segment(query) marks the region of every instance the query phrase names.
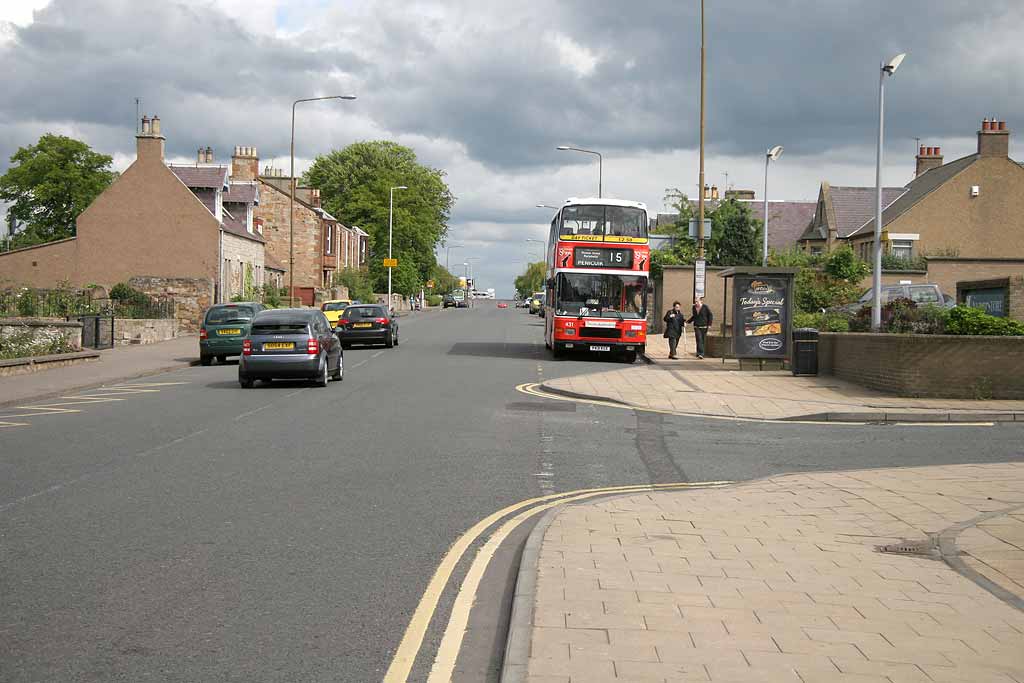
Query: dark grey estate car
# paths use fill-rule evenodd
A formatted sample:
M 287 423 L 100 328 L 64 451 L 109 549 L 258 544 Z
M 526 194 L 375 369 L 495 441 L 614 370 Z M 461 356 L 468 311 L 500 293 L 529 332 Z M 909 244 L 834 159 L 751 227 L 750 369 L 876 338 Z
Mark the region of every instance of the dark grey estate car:
M 249 333 L 244 340 L 238 370 L 239 383 L 244 388 L 251 388 L 255 380 L 288 379 L 309 379 L 324 388 L 330 379 L 343 380 L 343 351 L 340 342 L 334 334 L 326 317 L 318 309 L 278 309 L 261 311 L 253 318 Z
M 384 344 L 388 349 L 399 344 L 399 334 L 397 318 L 393 312 L 389 313 L 384 305 L 355 305 L 346 308 L 340 317 L 335 331 L 343 346 L 347 348 L 354 344 Z

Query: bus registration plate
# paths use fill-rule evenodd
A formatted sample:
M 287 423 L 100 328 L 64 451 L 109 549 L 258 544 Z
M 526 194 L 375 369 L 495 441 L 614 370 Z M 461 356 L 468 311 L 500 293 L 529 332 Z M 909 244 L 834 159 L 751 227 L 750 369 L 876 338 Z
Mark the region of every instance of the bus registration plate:
M 601 352 L 608 352 L 611 350 L 611 346 L 602 345 L 592 345 L 589 347 L 590 351 Z

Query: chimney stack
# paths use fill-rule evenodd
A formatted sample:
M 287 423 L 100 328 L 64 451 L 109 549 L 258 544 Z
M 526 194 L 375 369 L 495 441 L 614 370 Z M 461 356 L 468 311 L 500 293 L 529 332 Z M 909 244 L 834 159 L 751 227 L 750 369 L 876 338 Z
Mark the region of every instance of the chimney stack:
M 919 177 L 924 173 L 935 168 L 943 166 L 943 158 L 940 147 L 936 147 L 920 146 L 918 155 L 916 157 L 916 166 L 915 177 Z
M 704 195 L 704 199 L 708 201 L 711 197 L 710 186 L 706 184 L 705 185 L 703 189 Z
M 1009 136 L 1010 132 L 1006 127 L 1006 123 L 993 117 L 991 120 L 987 118 L 983 120 L 981 128 L 978 132 L 978 154 L 983 157 L 1001 157 L 1005 158 L 1009 156 Z
M 214 157 L 212 148 L 208 145 L 205 150 L 205 163 L 214 163 Z
M 316 188 L 312 188 L 310 191 L 310 202 L 313 207 L 317 208 L 321 208 L 320 190 Z
M 711 199 L 714 200 L 718 200 L 719 198 L 719 192 L 717 186 L 713 185 L 712 184 L 711 191 Z
M 233 180 L 240 181 L 255 181 L 259 174 L 259 161 L 256 148 L 248 146 L 236 146 L 234 155 L 232 157 L 232 166 L 231 175 Z
M 163 163 L 164 159 L 164 137 L 161 133 L 159 116 L 155 116 L 151 118 L 143 114 L 141 132 L 136 135 L 137 145 L 137 159 L 141 162 L 148 163 L 152 162 Z

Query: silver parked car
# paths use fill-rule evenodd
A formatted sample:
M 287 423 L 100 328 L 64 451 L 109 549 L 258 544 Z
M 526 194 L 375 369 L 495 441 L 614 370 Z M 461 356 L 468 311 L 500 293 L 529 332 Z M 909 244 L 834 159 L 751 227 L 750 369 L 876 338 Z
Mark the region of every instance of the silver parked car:
M 938 285 L 934 284 L 899 284 L 901 285 L 883 285 L 881 292 L 881 302 L 883 306 L 898 298 L 906 298 L 915 302 L 918 306 L 931 305 L 952 309 L 955 305 L 955 301 L 948 295 L 942 293 Z M 843 306 L 842 309 L 850 313 L 855 313 L 861 310 L 865 306 L 869 308 L 873 305 L 873 289 L 868 289 L 857 302 Z
M 323 313 L 316 309 L 278 309 L 261 311 L 252 320 L 249 333 L 244 340 L 238 368 L 239 383 L 244 388 L 250 388 L 256 380 L 269 381 L 273 379 L 308 379 L 325 388 L 330 379 L 342 380 L 344 366 L 342 346 Z

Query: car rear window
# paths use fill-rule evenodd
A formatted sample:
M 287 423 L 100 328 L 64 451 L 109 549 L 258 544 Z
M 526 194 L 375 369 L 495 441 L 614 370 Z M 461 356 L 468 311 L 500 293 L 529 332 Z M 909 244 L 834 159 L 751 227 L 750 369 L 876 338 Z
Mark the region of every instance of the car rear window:
M 346 308 L 349 304 L 342 302 L 331 302 L 323 304 L 322 309 L 324 312 L 333 311 L 340 311 Z
M 344 315 L 347 319 L 366 318 L 371 318 L 386 317 L 385 310 L 381 307 L 375 306 L 362 306 L 360 307 L 351 307 L 345 310 Z
M 916 303 L 939 303 L 940 299 L 934 287 L 910 287 L 910 298 Z
M 254 311 L 251 307 L 245 306 L 223 306 L 211 308 L 207 313 L 206 318 L 206 324 L 216 324 L 237 322 L 242 323 L 251 321 L 254 315 Z
M 252 335 L 270 334 L 302 334 L 308 332 L 308 322 L 300 320 L 291 321 L 285 320 L 257 322 L 252 325 L 251 332 Z

